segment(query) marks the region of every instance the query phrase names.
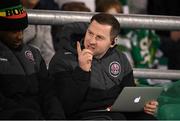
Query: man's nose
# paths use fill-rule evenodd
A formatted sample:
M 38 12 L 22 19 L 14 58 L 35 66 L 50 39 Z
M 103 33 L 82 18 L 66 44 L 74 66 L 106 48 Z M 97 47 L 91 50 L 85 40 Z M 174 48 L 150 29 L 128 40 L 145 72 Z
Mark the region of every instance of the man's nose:
M 22 31 L 18 31 L 16 32 L 17 36 L 18 39 L 22 39 L 23 37 L 23 32 Z
M 90 43 L 93 44 L 97 43 L 96 42 L 96 36 L 93 36 L 91 39 Z

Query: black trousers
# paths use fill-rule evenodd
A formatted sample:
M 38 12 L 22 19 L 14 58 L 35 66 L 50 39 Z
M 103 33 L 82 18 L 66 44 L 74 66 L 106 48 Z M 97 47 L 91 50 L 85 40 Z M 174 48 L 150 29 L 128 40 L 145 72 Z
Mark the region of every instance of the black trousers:
M 97 111 L 99 112 L 89 112 L 81 113 L 73 117 L 73 119 L 78 120 L 158 120 L 152 115 L 150 115 L 143 112 L 137 112 L 127 113 L 115 112 L 101 111 L 103 112 Z
M 128 120 L 158 120 L 152 115 L 148 114 L 144 112 L 133 112 L 129 113 L 122 113 L 126 118 Z
M 43 120 L 44 118 L 41 113 L 41 112 L 34 110 L 26 108 L 18 108 L 20 109 L 16 109 L 2 110 L 0 112 L 0 120 Z

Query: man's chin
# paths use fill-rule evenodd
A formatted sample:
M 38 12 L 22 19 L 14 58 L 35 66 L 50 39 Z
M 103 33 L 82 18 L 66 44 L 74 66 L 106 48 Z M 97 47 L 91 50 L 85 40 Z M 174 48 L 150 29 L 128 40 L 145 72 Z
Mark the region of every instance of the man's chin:
M 20 43 L 18 44 L 14 44 L 10 45 L 12 49 L 18 49 L 22 47 L 22 44 Z

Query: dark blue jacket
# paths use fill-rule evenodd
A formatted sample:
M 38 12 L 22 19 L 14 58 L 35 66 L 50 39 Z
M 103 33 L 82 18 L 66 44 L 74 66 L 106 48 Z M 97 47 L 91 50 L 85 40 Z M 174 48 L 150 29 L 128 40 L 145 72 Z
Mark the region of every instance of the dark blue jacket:
M 24 113 L 27 111 L 32 111 L 30 112 L 38 113 L 44 117 L 48 119 L 62 119 L 63 115 L 63 111 L 59 102 L 55 96 L 54 95 L 50 85 L 51 81 L 48 78 L 48 72 L 46 68 L 46 66 L 38 50 L 29 46 L 25 45 L 24 45 L 17 49 L 11 49 L 2 42 L 0 40 L 0 119 L 12 119 L 17 113 L 20 110 L 19 115 L 25 119 Z

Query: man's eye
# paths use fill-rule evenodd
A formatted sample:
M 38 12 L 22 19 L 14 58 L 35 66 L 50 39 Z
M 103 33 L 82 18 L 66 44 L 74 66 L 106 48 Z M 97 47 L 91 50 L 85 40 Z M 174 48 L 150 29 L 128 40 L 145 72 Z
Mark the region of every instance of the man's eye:
M 99 36 L 97 36 L 96 39 L 99 40 L 103 40 L 103 37 Z
M 89 33 L 88 31 L 89 35 L 93 35 L 93 33 L 89 31 Z

